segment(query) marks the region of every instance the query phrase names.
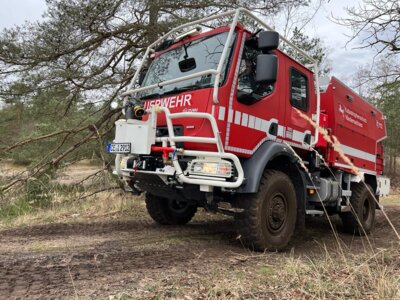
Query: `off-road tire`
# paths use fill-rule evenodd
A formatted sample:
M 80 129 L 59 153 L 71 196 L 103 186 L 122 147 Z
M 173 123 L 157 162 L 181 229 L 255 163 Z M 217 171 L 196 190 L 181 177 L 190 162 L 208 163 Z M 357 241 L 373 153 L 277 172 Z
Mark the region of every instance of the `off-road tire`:
M 244 209 L 244 211 L 235 215 L 235 220 L 237 227 L 239 238 L 243 244 L 251 249 L 258 251 L 262 251 L 267 250 L 272 251 L 283 250 L 289 242 L 295 230 L 297 211 L 297 203 L 295 189 L 291 180 L 285 173 L 274 170 L 267 170 L 262 174 L 258 192 L 254 194 L 246 195 L 239 195 L 235 206 Z
M 373 189 L 369 186 L 361 182 L 359 183 L 353 183 L 351 188 L 352 194 L 350 198 L 350 202 L 352 207 L 352 212 L 346 212 L 340 214 L 342 221 L 344 231 L 351 234 L 363 235 L 371 233 L 373 231 L 375 223 L 375 210 L 376 206 L 375 201 L 373 197 Z
M 154 221 L 162 225 L 183 225 L 187 223 L 192 219 L 195 214 L 197 210 L 197 206 L 192 204 L 188 202 L 182 202 L 180 203 L 174 200 L 169 199 L 156 196 L 146 192 L 146 197 L 145 199 L 147 211 Z M 174 205 L 181 205 L 181 208 L 174 208 Z

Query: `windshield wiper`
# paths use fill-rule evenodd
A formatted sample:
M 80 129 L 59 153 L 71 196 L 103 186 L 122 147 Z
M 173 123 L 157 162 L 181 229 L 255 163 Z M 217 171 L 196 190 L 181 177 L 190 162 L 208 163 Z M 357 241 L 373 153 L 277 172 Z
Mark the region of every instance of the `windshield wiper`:
M 210 86 L 209 84 L 205 85 L 198 84 L 195 84 L 191 85 L 178 88 L 177 87 L 172 90 L 164 92 L 165 93 L 154 93 L 141 97 L 140 100 L 152 99 L 153 98 L 158 98 L 162 96 L 167 95 L 179 93 L 185 91 L 197 89 L 201 88 L 205 88 Z
M 202 88 L 204 88 L 208 86 L 206 85 L 195 84 L 191 85 L 178 88 L 174 88 L 173 90 L 167 91 L 166 92 L 161 95 L 164 95 L 173 94 L 185 91 L 187 91 Z
M 160 97 L 164 94 L 163 93 L 159 94 L 161 93 L 153 93 L 151 94 L 150 94 L 140 97 L 140 100 L 150 99 L 153 98 Z

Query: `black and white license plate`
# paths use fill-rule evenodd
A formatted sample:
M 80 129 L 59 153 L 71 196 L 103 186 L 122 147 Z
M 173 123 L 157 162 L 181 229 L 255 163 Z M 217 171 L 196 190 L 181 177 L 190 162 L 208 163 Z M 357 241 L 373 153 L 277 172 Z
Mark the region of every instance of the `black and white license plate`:
M 131 151 L 131 144 L 129 143 L 109 143 L 107 146 L 107 152 L 110 153 L 130 153 Z

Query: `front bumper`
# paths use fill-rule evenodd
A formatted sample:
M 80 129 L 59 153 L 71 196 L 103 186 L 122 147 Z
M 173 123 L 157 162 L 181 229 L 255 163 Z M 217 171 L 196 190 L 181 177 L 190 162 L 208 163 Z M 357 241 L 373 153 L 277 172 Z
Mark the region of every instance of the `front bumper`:
M 201 191 L 211 191 L 213 187 L 219 187 L 227 189 L 234 189 L 240 187 L 244 180 L 244 175 L 242 167 L 238 157 L 231 153 L 225 153 L 219 133 L 215 118 L 211 114 L 205 113 L 184 112 L 171 114 L 168 108 L 154 106 L 147 111 L 148 117 L 147 121 L 133 120 L 118 120 L 116 123 L 116 134 L 115 143 L 131 143 L 133 146 L 130 154 L 117 154 L 115 161 L 115 169 L 114 174 L 126 179 L 134 177 L 136 173 L 152 174 L 158 176 L 167 184 L 188 184 L 199 185 Z M 182 169 L 181 162 L 181 158 L 214 162 L 230 162 L 234 169 L 234 174 L 229 178 L 195 174 L 191 174 L 189 170 Z M 176 136 L 174 132 L 173 120 L 178 118 L 205 118 L 210 122 L 214 137 Z M 124 162 L 128 157 L 134 160 L 142 155 L 150 155 L 155 148 L 163 152 L 164 166 L 150 171 L 137 168 L 137 166 L 128 167 Z M 177 147 L 177 144 L 183 142 L 216 144 L 218 151 L 214 152 L 206 151 L 189 150 Z M 168 136 L 162 137 L 156 137 L 157 113 L 164 113 L 167 121 Z M 155 147 L 156 142 L 162 144 L 162 147 Z

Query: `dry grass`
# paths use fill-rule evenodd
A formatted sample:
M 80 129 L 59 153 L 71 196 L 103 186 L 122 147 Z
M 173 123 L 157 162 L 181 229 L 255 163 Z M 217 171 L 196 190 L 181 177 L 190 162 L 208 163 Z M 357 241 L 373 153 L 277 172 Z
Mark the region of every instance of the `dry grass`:
M 394 205 L 399 206 L 400 204 L 400 194 L 392 194 L 387 197 L 382 198 L 380 199 L 380 203 L 385 206 L 386 205 Z
M 16 165 L 9 161 L 4 161 L 4 160 L 0 162 L 0 172 L 1 176 L 13 176 L 18 174 L 26 170 L 26 167 L 22 166 Z
M 41 209 L 27 212 L 12 218 L 0 218 L 0 229 L 18 227 L 57 222 L 57 223 L 79 221 L 83 221 L 94 218 L 111 217 L 126 214 L 134 216 L 139 210 L 142 214 L 143 209 L 136 209 L 144 205 L 142 197 L 134 197 L 122 191 L 108 191 L 102 192 L 81 201 L 77 199 L 83 195 L 77 191 L 66 195 L 62 193 L 53 195 L 53 202 L 51 206 L 45 209 Z
M 110 215 L 123 212 L 131 209 L 134 202 L 132 196 L 120 190 L 97 192 L 109 187 L 114 187 L 116 184 L 112 175 L 105 171 L 103 172 L 97 165 L 93 165 L 90 161 L 84 161 L 77 165 L 73 165 L 59 170 L 56 175 L 56 179 L 52 179 L 48 176 L 43 179 L 33 179 L 28 182 L 27 187 L 1 195 L 0 193 L 0 228 L 18 227 L 48 222 L 64 222 L 67 220 L 76 220 L 80 218 L 100 217 L 104 215 Z M 0 166 L 0 180 L 14 175 L 19 172 L 24 171 L 24 167 L 15 166 L 9 163 L 2 163 Z M 83 185 L 77 184 L 83 181 Z
M 356 254 L 346 253 L 346 258 L 338 252 L 325 251 L 315 259 L 305 255 L 283 254 L 241 255 L 222 263 L 205 262 L 209 271 L 205 273 L 201 272 L 185 272 L 177 276 L 164 273 L 161 279 L 144 278 L 135 288 L 111 295 L 110 299 L 135 299 L 139 298 L 152 299 L 163 299 L 167 298 L 180 299 L 386 299 L 400 299 L 400 282 L 399 265 L 400 253 L 398 249 L 384 250 L 374 257 L 368 253 Z

